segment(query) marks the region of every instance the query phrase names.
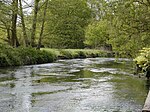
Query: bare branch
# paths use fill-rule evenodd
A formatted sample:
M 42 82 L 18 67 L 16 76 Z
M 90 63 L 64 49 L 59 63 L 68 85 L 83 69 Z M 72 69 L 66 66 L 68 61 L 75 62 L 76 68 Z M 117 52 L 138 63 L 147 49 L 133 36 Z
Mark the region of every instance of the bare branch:
M 32 2 L 32 4 L 28 4 L 25 0 L 22 1 L 27 5 L 23 8 L 27 8 L 32 7 L 34 6 Z

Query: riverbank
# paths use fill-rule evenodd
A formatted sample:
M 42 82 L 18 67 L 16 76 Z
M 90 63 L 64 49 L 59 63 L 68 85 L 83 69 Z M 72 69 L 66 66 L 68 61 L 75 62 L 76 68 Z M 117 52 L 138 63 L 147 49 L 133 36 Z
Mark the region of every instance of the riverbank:
M 43 51 L 37 50 L 33 48 L 21 48 L 23 47 L 17 48 L 13 48 L 9 46 L 0 45 L 0 67 L 15 66 L 25 65 L 36 64 L 40 64 L 50 62 L 52 62 L 56 60 L 56 58 L 55 54 L 54 54 L 50 52 Z
M 113 53 L 105 51 L 98 50 L 94 49 L 55 49 L 43 48 L 40 50 L 52 53 L 54 53 L 57 59 L 68 59 L 83 58 L 87 58 L 102 57 L 114 57 L 113 54 Z
M 15 66 L 27 65 L 36 64 L 49 63 L 53 62 L 58 59 L 65 59 L 82 58 L 99 57 L 111 57 L 113 56 L 112 53 L 104 51 L 89 49 L 56 49 L 42 48 L 41 50 L 37 50 L 34 48 L 21 48 L 23 47 L 17 48 L 13 48 L 9 46 L 0 45 L 0 67 Z
M 138 55 L 134 60 L 137 66 L 137 72 L 136 70 L 137 74 L 139 72 L 144 72 L 145 73 L 147 78 L 149 79 L 150 77 L 150 48 L 142 48 L 144 49 L 140 50 Z

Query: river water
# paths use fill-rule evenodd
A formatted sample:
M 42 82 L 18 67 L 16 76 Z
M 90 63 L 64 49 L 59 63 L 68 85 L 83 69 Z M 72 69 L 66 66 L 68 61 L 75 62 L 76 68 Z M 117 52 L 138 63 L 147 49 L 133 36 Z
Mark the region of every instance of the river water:
M 136 76 L 132 76 L 133 70 L 132 61 L 127 59 L 120 59 L 116 62 L 114 58 L 89 58 L 85 59 L 57 60 L 59 61 L 53 63 L 37 65 L 33 65 L 14 68 L 0 69 L 0 112 L 141 112 L 148 90 L 148 83 L 145 79 L 141 79 Z

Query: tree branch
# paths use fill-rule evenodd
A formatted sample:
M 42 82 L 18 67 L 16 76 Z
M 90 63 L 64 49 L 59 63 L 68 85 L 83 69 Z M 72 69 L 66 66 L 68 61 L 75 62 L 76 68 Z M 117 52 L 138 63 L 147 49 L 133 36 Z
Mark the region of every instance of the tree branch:
M 150 7 L 150 0 L 147 0 L 147 1 Z
M 137 2 L 148 7 L 149 6 L 145 3 L 144 2 L 143 0 L 139 1 L 141 0 L 135 0 L 132 2 Z

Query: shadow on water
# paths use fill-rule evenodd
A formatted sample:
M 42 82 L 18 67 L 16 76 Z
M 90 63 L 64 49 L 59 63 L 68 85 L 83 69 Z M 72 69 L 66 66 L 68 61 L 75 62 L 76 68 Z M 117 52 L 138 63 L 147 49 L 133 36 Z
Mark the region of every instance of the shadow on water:
M 141 103 L 142 104 L 145 100 L 144 96 L 145 98 L 147 95 L 148 90 L 146 86 L 145 85 L 145 80 L 138 79 L 134 77 L 128 76 L 123 76 L 123 77 L 121 76 L 120 78 L 119 74 L 117 78 L 115 77 L 109 80 L 109 81 L 114 83 L 114 89 L 116 90 L 115 93 L 116 97 L 123 99 L 134 100 L 137 102 Z
M 146 80 L 146 84 L 145 85 L 148 91 L 149 89 L 150 91 L 150 80 Z

